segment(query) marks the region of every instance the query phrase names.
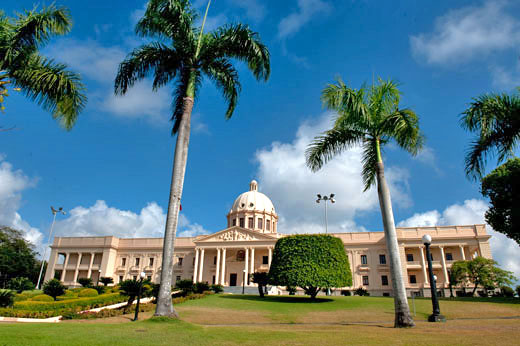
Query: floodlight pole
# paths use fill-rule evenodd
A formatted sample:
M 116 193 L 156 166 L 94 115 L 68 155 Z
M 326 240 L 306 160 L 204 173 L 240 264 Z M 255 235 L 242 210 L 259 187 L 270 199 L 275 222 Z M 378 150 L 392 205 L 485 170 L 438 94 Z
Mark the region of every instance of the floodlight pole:
M 53 222 L 52 222 L 49 234 L 47 243 L 44 249 L 44 253 L 42 257 L 42 261 L 37 283 L 36 288 L 36 289 L 40 289 L 40 286 L 42 277 L 43 269 L 45 261 L 47 248 L 51 239 L 53 230 L 55 224 L 56 216 L 58 212 L 63 214 L 64 216 L 66 213 L 61 206 L 57 209 L 54 209 L 51 205 L 51 211 L 53 215 Z
M 325 207 L 325 225 L 326 235 L 328 232 L 328 217 L 327 202 L 330 201 L 331 203 L 335 203 L 336 202 L 334 198 L 335 194 L 331 193 L 330 196 L 321 196 L 321 194 L 317 194 L 317 198 L 316 203 L 320 204 L 320 201 L 324 201 Z

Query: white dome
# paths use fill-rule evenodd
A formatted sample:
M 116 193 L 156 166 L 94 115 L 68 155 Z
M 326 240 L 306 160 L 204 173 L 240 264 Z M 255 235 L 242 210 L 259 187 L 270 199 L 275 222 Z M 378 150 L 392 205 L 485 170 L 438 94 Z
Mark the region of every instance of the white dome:
M 252 180 L 250 184 L 250 191 L 245 192 L 238 196 L 234 202 L 230 213 L 242 211 L 264 211 L 268 213 L 275 213 L 275 209 L 273 204 L 267 196 L 262 193 L 258 192 L 258 185 L 256 181 Z

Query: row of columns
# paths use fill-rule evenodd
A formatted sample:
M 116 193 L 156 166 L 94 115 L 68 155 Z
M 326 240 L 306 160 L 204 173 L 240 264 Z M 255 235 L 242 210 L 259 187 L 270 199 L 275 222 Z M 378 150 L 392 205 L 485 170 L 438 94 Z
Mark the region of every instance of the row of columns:
M 65 260 L 63 265 L 63 269 L 60 278 L 60 282 L 64 282 L 66 274 L 66 272 L 70 257 L 70 253 L 68 252 L 66 253 L 65 254 Z M 78 254 L 78 258 L 75 269 L 74 275 L 73 282 L 77 282 L 78 277 L 79 273 L 79 269 L 83 255 L 83 253 L 76 253 Z M 90 256 L 90 261 L 88 269 L 87 277 L 90 278 L 92 273 L 93 261 L 94 261 L 95 253 L 91 251 Z
M 444 248 L 443 246 L 439 246 L 440 251 L 441 255 L 441 263 L 443 272 L 445 279 L 445 283 L 449 284 L 449 277 L 446 262 Z M 427 266 L 426 262 L 425 257 L 424 247 L 420 246 L 421 256 L 421 264 L 424 277 L 424 283 L 427 284 L 429 283 L 428 279 Z M 466 258 L 463 245 L 459 245 L 460 252 L 462 260 L 466 260 Z
M 225 275 L 226 271 L 226 256 L 227 248 L 217 248 L 217 253 L 215 277 L 215 284 L 220 284 L 224 285 L 226 277 Z M 195 257 L 193 281 L 196 282 L 202 282 L 202 278 L 204 269 L 204 262 L 205 248 L 195 248 Z M 246 284 L 249 285 L 249 273 L 254 273 L 254 265 L 255 247 L 245 247 L 244 269 L 245 277 L 247 281 Z M 272 247 L 268 247 L 268 267 L 270 267 L 272 259 Z

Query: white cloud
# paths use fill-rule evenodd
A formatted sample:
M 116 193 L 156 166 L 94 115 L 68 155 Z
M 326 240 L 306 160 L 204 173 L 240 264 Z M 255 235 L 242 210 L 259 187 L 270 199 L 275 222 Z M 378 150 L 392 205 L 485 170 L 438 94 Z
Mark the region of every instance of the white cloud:
M 264 18 L 266 14 L 266 6 L 259 0 L 230 0 L 231 4 L 245 10 L 246 16 L 256 22 L 260 22 Z
M 398 223 L 398 227 L 412 227 L 444 225 L 458 225 L 481 224 L 485 224 L 485 213 L 488 208 L 488 204 L 482 200 L 472 199 L 466 201 L 462 204 L 455 204 L 448 207 L 441 213 L 436 210 L 415 214 L 411 217 Z M 516 242 L 508 238 L 504 235 L 495 231 L 487 224 L 487 231 L 492 237 L 490 241 L 493 257 L 500 265 L 504 269 L 514 272 L 516 277 L 520 279 L 520 263 L 518 260 L 518 253 L 520 253 L 520 248 Z
M 442 170 L 438 167 L 436 155 L 434 149 L 430 147 L 426 146 L 424 146 L 420 152 L 413 158 L 416 160 L 434 169 L 434 171 L 438 174 L 442 174 Z
M 417 59 L 424 60 L 430 64 L 457 64 L 476 58 L 482 58 L 491 53 L 516 48 L 520 42 L 520 22 L 510 14 L 507 8 L 509 2 L 498 0 L 489 0 L 480 6 L 470 6 L 450 11 L 446 14 L 436 19 L 434 29 L 432 33 L 411 36 L 410 40 L 412 51 Z
M 163 237 L 166 219 L 166 215 L 164 211 L 157 203 L 153 202 L 149 203 L 138 213 L 126 210 L 122 210 L 108 206 L 104 200 L 98 200 L 93 206 L 87 207 L 78 206 L 69 211 L 68 217 L 56 222 L 55 231 L 56 236 L 107 236 L 111 235 L 122 238 Z M 196 223 L 191 223 L 181 212 L 178 227 L 178 236 L 188 236 L 209 233 L 202 226 Z
M 494 65 L 489 68 L 491 73 L 493 86 L 501 89 L 510 90 L 520 85 L 520 62 L 517 62 L 516 66 L 511 69 L 504 68 L 503 66 Z
M 293 35 L 296 33 L 316 15 L 330 12 L 331 8 L 330 4 L 321 0 L 298 0 L 298 10 L 283 18 L 278 25 L 278 38 L 283 39 Z
M 269 148 L 259 150 L 256 154 L 256 159 L 259 164 L 257 175 L 260 185 L 260 190 L 272 199 L 280 216 L 279 231 L 285 233 L 324 232 L 324 205 L 315 203 L 317 193 L 324 194 L 335 193 L 337 202 L 328 206 L 329 232 L 359 231 L 365 230 L 355 224 L 354 217 L 360 213 L 377 210 L 379 207 L 377 193 L 374 188 L 363 193 L 363 184 L 361 176 L 362 166 L 361 160 L 362 150 L 357 148 L 344 152 L 326 165 L 316 173 L 311 172 L 305 165 L 305 150 L 314 137 L 332 126 L 332 118 L 330 114 L 324 114 L 316 123 L 304 122 L 298 129 L 294 141 L 290 143 L 273 142 Z M 411 205 L 407 185 L 408 175 L 407 171 L 390 166 L 387 170 L 387 178 L 390 185 L 394 203 L 405 207 Z
M 22 192 L 27 189 L 33 187 L 36 183 L 36 179 L 31 179 L 20 170 L 15 170 L 11 164 L 5 160 L 5 156 L 0 154 L 0 225 L 6 226 L 23 231 L 25 239 L 29 241 L 35 245 L 38 252 L 41 251 L 41 244 L 43 236 L 39 229 L 31 226 L 28 222 L 24 220 L 18 212 L 21 206 L 22 200 Z

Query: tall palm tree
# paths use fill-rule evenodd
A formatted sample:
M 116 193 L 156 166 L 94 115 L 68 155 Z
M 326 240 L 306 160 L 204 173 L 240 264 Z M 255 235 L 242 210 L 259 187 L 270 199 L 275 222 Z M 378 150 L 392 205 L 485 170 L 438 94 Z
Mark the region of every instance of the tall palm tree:
M 463 112 L 460 121 L 463 128 L 477 135 L 472 143 L 467 153 L 465 160 L 465 170 L 468 177 L 472 179 L 477 179 L 482 177 L 487 159 L 490 154 L 498 154 L 498 163 L 502 162 L 509 157 L 514 155 L 514 151 L 517 147 L 520 140 L 520 94 L 517 93 L 512 95 L 504 94 L 486 94 L 475 98 L 468 108 Z M 520 93 L 520 88 L 516 89 Z
M 161 283 L 155 315 L 176 317 L 177 315 L 172 305 L 171 296 L 174 245 L 186 166 L 190 133 L 190 124 L 192 109 L 204 76 L 213 81 L 228 103 L 226 119 L 231 117 L 238 101 L 238 95 L 241 88 L 238 78 L 238 74 L 230 59 L 245 61 L 257 80 L 267 80 L 270 74 L 270 60 L 268 50 L 257 34 L 243 24 L 227 25 L 208 33 L 202 32 L 210 3 L 206 9 L 206 14 L 200 28 L 195 25 L 197 17 L 188 0 L 151 0 L 148 4 L 144 16 L 136 25 L 136 33 L 144 37 L 156 38 L 157 41 L 146 44 L 136 49 L 120 64 L 115 83 L 115 93 L 124 95 L 135 82 L 144 78 L 149 74 L 153 75 L 153 89 L 155 90 L 169 83 L 175 83 L 172 119 L 174 123 L 172 133 L 177 135 L 168 210 L 165 230 L 161 276 Z
M 378 84 L 356 90 L 349 87 L 342 81 L 338 79 L 337 83 L 328 85 L 323 91 L 321 97 L 324 104 L 327 108 L 339 114 L 332 129 L 315 138 L 306 151 L 307 166 L 314 171 L 321 169 L 323 165 L 345 150 L 360 145 L 363 149 L 363 167 L 362 174 L 365 191 L 377 183 L 377 187 L 387 247 L 389 255 L 395 306 L 395 327 L 411 327 L 415 325 L 410 313 L 404 283 L 389 189 L 384 176 L 384 166 L 382 158 L 382 146 L 393 140 L 403 149 L 415 155 L 422 146 L 423 139 L 418 126 L 418 117 L 411 109 L 399 108 L 400 92 L 395 82 L 379 80 Z
M 66 70 L 66 65 L 58 63 L 41 55 L 39 51 L 52 37 L 67 34 L 71 28 L 71 21 L 69 11 L 65 8 L 52 5 L 38 11 L 35 9 L 18 14 L 15 18 L 7 17 L 4 12 L 0 10 L 0 78 L 1 82 L 0 91 L 0 107 L 3 107 L 4 98 L 7 94 L 7 85 L 13 85 L 13 89 L 23 92 L 26 96 L 35 101 L 45 109 L 67 129 L 71 129 L 86 103 L 85 88 L 77 74 Z

